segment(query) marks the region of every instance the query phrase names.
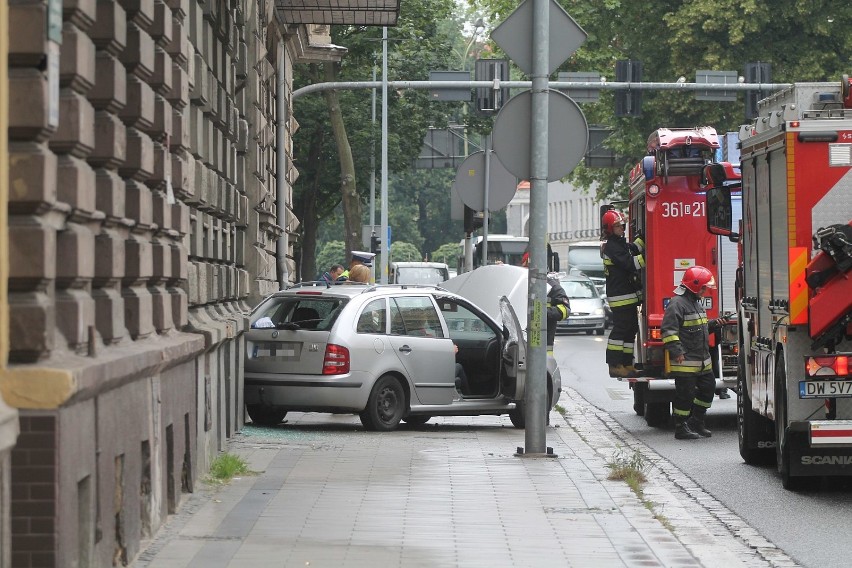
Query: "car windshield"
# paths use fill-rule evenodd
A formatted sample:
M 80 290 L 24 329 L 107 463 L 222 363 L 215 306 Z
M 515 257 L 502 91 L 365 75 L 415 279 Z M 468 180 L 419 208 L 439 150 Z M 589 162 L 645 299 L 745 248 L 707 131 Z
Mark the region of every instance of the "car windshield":
M 566 260 L 569 265 L 576 266 L 595 266 L 603 264 L 599 249 L 590 247 L 586 248 L 577 248 L 569 249 Z
M 326 331 L 330 330 L 341 310 L 348 300 L 343 298 L 285 296 L 271 298 L 259 306 L 252 315 L 250 328 L 257 329 L 271 328 L 276 329 L 308 329 L 320 331 Z
M 396 283 L 401 284 L 419 284 L 423 285 L 438 284 L 448 279 L 447 270 L 437 267 L 397 267 Z
M 566 293 L 569 298 L 586 299 L 591 299 L 599 297 L 597 291 L 592 282 L 588 281 L 580 281 L 570 280 L 568 281 L 561 281 L 561 285 L 565 289 Z

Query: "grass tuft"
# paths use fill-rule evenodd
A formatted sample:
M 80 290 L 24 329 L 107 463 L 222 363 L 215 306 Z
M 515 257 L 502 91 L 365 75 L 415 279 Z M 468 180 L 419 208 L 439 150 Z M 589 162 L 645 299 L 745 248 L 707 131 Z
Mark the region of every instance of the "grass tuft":
M 223 484 L 228 482 L 236 476 L 251 474 L 247 462 L 237 455 L 225 452 L 219 455 L 213 462 L 210 469 L 209 476 L 210 482 L 217 484 Z

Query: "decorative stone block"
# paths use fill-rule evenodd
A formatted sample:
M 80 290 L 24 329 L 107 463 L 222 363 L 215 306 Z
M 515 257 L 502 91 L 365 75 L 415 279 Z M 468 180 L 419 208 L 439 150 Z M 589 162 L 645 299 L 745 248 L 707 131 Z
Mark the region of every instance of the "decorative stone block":
M 165 192 L 166 190 L 166 181 L 171 173 L 171 154 L 164 146 L 158 143 L 154 143 L 154 170 L 152 176 L 148 178 L 145 182 L 148 187 Z M 156 224 L 162 228 L 162 225 L 155 223 Z
M 9 45 L 8 57 L 10 66 L 25 66 L 34 67 L 42 65 L 48 50 L 47 41 L 47 4 L 40 2 L 32 3 L 13 3 L 8 5 L 9 31 L 8 35 Z
M 119 0 L 119 1 L 133 23 L 142 29 L 147 31 L 152 27 L 155 17 L 154 0 Z
M 172 314 L 172 319 L 176 329 L 184 329 L 188 324 L 188 298 L 186 290 L 176 287 L 169 287 L 168 291 L 171 298 Z
M 95 60 L 95 45 L 88 36 L 71 23 L 66 22 L 63 27 L 63 39 L 60 54 L 60 85 L 74 90 L 85 95 L 92 88 L 95 82 L 96 71 Z
M 154 166 L 153 141 L 148 135 L 134 128 L 128 128 L 127 133 L 127 155 L 125 161 L 119 168 L 119 172 L 122 176 L 134 179 L 140 181 L 145 181 L 153 174 Z
M 171 214 L 172 222 L 171 228 L 178 232 L 182 237 L 188 233 L 190 229 L 190 209 L 187 205 L 177 202 L 171 205 L 172 210 Z
M 21 142 L 9 144 L 9 213 L 14 214 L 36 213 L 49 209 L 57 200 L 57 157 L 42 144 Z
M 95 303 L 95 322 L 96 328 L 105 344 L 118 343 L 126 336 L 126 328 L 124 320 L 124 302 L 120 292 L 114 287 L 93 289 L 92 296 Z
M 56 278 L 56 230 L 52 227 L 48 226 L 41 217 L 15 216 L 9 219 L 8 241 L 9 247 L 9 290 L 28 290 L 37 288 Z
M 134 340 L 138 340 L 148 337 L 154 333 L 152 317 L 152 301 L 151 294 L 145 286 L 135 286 L 130 288 L 126 287 L 122 288 L 122 298 L 124 302 L 124 316 L 125 324 L 130 335 Z
M 172 298 L 165 288 L 157 287 L 149 287 L 148 289 L 151 295 L 152 313 L 152 324 L 157 333 L 165 333 L 174 328 L 174 324 L 172 318 Z
M 78 27 L 81 31 L 86 32 L 94 25 L 97 17 L 97 4 L 96 0 L 63 0 L 62 4 L 63 8 L 63 21 L 71 23 Z
M 166 3 L 173 13 L 176 18 L 181 19 L 185 18 L 189 13 L 189 8 L 190 0 L 166 0 Z
M 158 45 L 165 47 L 171 43 L 173 28 L 173 16 L 172 11 L 163 0 L 154 0 L 154 21 L 151 30 L 151 35 L 155 40 Z
M 172 243 L 170 247 L 171 257 L 171 272 L 170 272 L 172 280 L 183 281 L 187 279 L 187 274 L 188 256 L 184 247 L 178 243 Z
M 151 86 L 159 93 L 166 96 L 171 93 L 173 81 L 172 60 L 170 56 L 162 48 L 158 47 L 155 50 L 155 71 L 151 81 Z
M 172 87 L 166 98 L 174 106 L 176 110 L 184 109 L 189 103 L 189 98 L 190 88 L 186 71 L 173 61 L 172 64 Z
M 157 239 L 152 244 L 152 267 L 153 273 L 152 282 L 164 282 L 171 279 L 171 271 L 172 267 L 171 260 L 171 249 L 170 244 L 166 241 Z
M 96 206 L 98 210 L 103 212 L 110 220 L 114 221 L 125 217 L 125 204 L 124 181 L 115 171 L 100 168 L 96 172 Z
M 97 0 L 97 17 L 94 25 L 91 29 L 89 34 L 98 49 L 115 56 L 121 55 L 127 44 L 127 22 L 125 10 L 116 2 L 112 0 Z
M 235 232 L 234 241 L 234 262 L 236 265 L 241 267 L 245 265 L 245 232 L 240 230 Z
M 95 274 L 94 285 L 103 286 L 110 282 L 115 282 L 123 278 L 125 274 L 125 260 L 124 239 L 118 231 L 105 229 L 95 238 Z
M 135 23 L 129 23 L 127 27 L 127 45 L 119 58 L 125 65 L 130 73 L 135 75 L 144 81 L 149 80 L 153 74 L 155 66 L 154 61 L 154 41 L 149 34 L 142 29 Z
M 174 135 L 173 121 L 174 117 L 174 112 L 171 106 L 166 99 L 159 95 L 155 95 L 155 105 L 154 124 L 149 133 L 154 140 L 166 142 L 171 145 L 171 139 Z
M 105 51 L 98 51 L 95 62 L 96 70 L 95 83 L 93 87 L 88 93 L 89 100 L 97 110 L 106 110 L 114 113 L 120 111 L 125 105 L 127 101 L 127 74 L 124 65 L 114 56 Z
M 153 277 L 153 251 L 151 242 L 144 238 L 136 235 L 130 235 L 125 241 L 125 274 L 123 280 L 124 287 L 132 286 L 143 283 L 149 280 Z
M 56 271 L 56 282 L 58 287 L 63 288 L 71 287 L 79 283 L 91 281 L 95 274 L 95 261 L 94 257 L 95 245 L 95 236 L 89 228 L 75 223 L 69 223 L 66 229 L 57 233 L 57 255 L 60 260 L 57 264 Z
M 194 181 L 195 178 L 194 173 L 195 159 L 186 159 L 176 154 L 172 154 L 171 167 L 172 165 L 172 179 L 173 189 L 176 195 L 182 199 L 192 200 L 194 195 L 194 190 L 195 186 Z
M 95 116 L 95 148 L 86 159 L 95 167 L 117 168 L 121 166 L 127 158 L 127 129 L 117 116 L 105 111 L 96 111 Z
M 70 288 L 58 290 L 56 296 L 56 324 L 58 330 L 64 338 L 70 350 L 84 354 L 87 350 L 89 338 L 88 333 L 89 328 L 95 325 L 96 313 L 95 301 L 86 290 Z
M 172 228 L 172 220 L 171 216 L 172 212 L 172 205 L 168 204 L 165 193 L 159 192 L 152 192 L 152 207 L 153 223 L 161 230 L 168 230 Z
M 146 83 L 140 80 L 137 76 L 128 76 L 127 87 L 127 103 L 123 109 L 118 113 L 125 125 L 142 130 L 148 130 L 152 128 L 155 120 L 155 111 L 154 106 L 155 94 L 152 88 Z
M 68 204 L 76 211 L 91 213 L 96 210 L 96 174 L 87 162 L 71 155 L 64 154 L 59 156 L 58 165 L 58 173 L 57 194 L 58 200 Z
M 54 152 L 71 154 L 77 157 L 84 158 L 95 148 L 95 109 L 83 95 L 70 89 L 62 89 L 60 96 L 60 108 L 58 129 L 50 139 L 49 146 Z
M 176 18 L 172 19 L 172 33 L 171 38 L 166 46 L 166 50 L 176 63 L 183 65 L 192 57 L 192 49 L 190 41 L 185 32 L 184 24 Z
M 52 300 L 43 292 L 9 293 L 9 361 L 15 363 L 31 363 L 48 356 L 54 345 L 55 312 Z
M 172 117 L 171 123 L 172 125 L 172 133 L 170 139 L 170 148 L 173 152 L 190 150 L 190 113 L 171 109 Z
M 48 109 L 49 101 L 49 94 L 47 76 L 35 68 L 13 68 L 9 68 L 9 125 L 8 134 L 10 140 L 30 140 L 43 141 L 52 133 L 53 128 L 49 123 Z
M 153 208 L 152 193 L 150 189 L 144 185 L 134 180 L 127 180 L 125 186 L 125 192 L 126 216 L 136 222 L 136 227 L 140 229 L 148 229 L 152 228 L 153 222 Z

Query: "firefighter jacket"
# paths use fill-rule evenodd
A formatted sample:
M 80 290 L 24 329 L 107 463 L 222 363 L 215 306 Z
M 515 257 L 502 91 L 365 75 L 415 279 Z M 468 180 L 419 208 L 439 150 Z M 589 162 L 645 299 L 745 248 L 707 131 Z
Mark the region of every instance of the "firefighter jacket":
M 712 371 L 712 362 L 709 347 L 709 334 L 720 326 L 720 320 L 709 321 L 697 295 L 679 285 L 666 308 L 662 323 L 661 331 L 663 343 L 670 356 L 670 376 L 693 376 Z M 684 354 L 684 362 L 677 363 L 674 359 Z
M 616 309 L 639 304 L 641 297 L 641 286 L 638 271 L 646 265 L 642 253 L 643 244 L 641 238 L 637 238 L 634 243 L 628 243 L 623 236 L 610 235 L 602 244 L 601 251 L 605 269 L 607 301 L 612 309 Z
M 570 313 L 570 302 L 567 294 L 557 278 L 548 276 L 547 283 L 550 288 L 547 294 L 547 307 L 546 311 L 547 323 L 547 345 L 550 350 L 555 342 L 556 328 L 557 322 L 567 319 Z

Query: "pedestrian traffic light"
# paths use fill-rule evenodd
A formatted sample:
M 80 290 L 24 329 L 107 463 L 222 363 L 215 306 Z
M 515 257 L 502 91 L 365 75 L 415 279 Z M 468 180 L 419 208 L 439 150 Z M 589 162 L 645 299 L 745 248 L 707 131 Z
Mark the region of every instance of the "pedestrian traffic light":
M 478 212 L 465 205 L 464 208 L 464 231 L 468 234 L 483 226 L 484 215 L 482 212 Z
M 771 64 L 763 62 L 751 62 L 745 64 L 744 78 L 746 83 L 767 83 L 771 82 Z M 751 120 L 758 117 L 758 111 L 757 104 L 759 100 L 769 95 L 769 91 L 760 90 L 758 91 L 747 91 L 745 95 L 745 116 L 746 120 Z
M 615 94 L 615 115 L 619 117 L 637 117 L 641 116 L 642 90 L 617 90 Z M 616 82 L 626 82 L 637 83 L 642 81 L 642 62 L 637 60 L 616 60 Z
M 375 235 L 371 235 L 371 246 L 370 251 L 374 254 L 381 254 L 381 241 L 379 237 Z

